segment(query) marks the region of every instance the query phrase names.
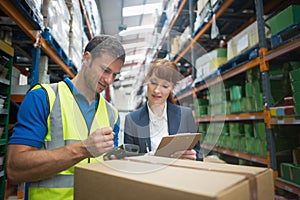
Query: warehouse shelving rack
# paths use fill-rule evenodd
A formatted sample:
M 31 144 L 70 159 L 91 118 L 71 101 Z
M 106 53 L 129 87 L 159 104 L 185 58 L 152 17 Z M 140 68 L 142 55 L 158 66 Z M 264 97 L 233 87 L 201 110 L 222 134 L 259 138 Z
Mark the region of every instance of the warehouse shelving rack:
M 50 58 L 60 66 L 65 73 L 71 77 L 74 77 L 74 74 L 70 68 L 63 60 L 54 50 L 49 43 L 45 41 L 45 40 L 41 35 L 41 30 L 36 30 L 32 25 L 16 8 L 12 1 L 6 1 L 6 0 L 0 2 L 0 6 L 1 10 L 7 14 L 24 32 L 26 34 L 33 40 L 33 44 L 32 48 L 36 49 L 35 56 L 36 59 L 33 59 L 33 68 L 32 72 L 37 72 L 32 75 L 32 84 L 33 84 L 37 83 L 38 79 L 39 64 L 40 50 L 44 51 Z
M 68 59 L 61 55 L 57 50 L 58 46 L 54 46 L 51 42 L 47 41 L 47 37 L 43 36 L 44 31 L 39 27 L 35 25 L 29 18 L 24 17 L 24 13 L 20 12 L 17 7 L 18 5 L 13 2 L 15 1 L 5 1 L 0 1 L 0 8 L 8 17 L 12 19 L 23 32 L 27 36 L 32 40 L 32 44 L 31 49 L 33 52 L 32 66 L 30 78 L 31 79 L 30 84 L 33 85 L 38 82 L 39 78 L 39 68 L 41 52 L 45 53 L 50 59 L 60 67 L 63 72 L 71 78 L 75 77 L 75 73 L 72 69 L 71 63 L 66 61 L 68 61 Z M 84 23 L 86 27 L 85 31 L 89 39 L 93 38 L 93 34 L 90 28 L 90 23 L 87 16 L 86 12 L 85 7 L 82 0 L 79 0 L 80 5 L 81 9 L 83 15 Z M 18 102 L 16 103 L 21 103 L 24 97 L 19 95 L 12 95 L 11 97 L 13 101 Z
M 177 100 L 182 101 L 191 96 L 195 98 L 198 92 L 205 90 L 221 81 L 236 77 L 238 75 L 244 73 L 248 70 L 259 67 L 261 73 L 265 106 L 263 112 L 237 114 L 233 114 L 222 116 L 218 116 L 196 117 L 195 120 L 202 123 L 228 121 L 240 121 L 244 120 L 253 121 L 257 120 L 262 121 L 266 124 L 267 142 L 268 146 L 266 158 L 228 149 L 212 146 L 207 144 L 202 144 L 201 147 L 208 150 L 214 151 L 219 153 L 265 165 L 274 170 L 274 182 L 276 187 L 291 192 L 300 196 L 300 186 L 284 180 L 278 176 L 277 162 L 275 154 L 275 137 L 272 131 L 274 125 L 286 125 L 290 124 L 299 126 L 300 122 L 298 118 L 285 117 L 278 119 L 270 118 L 271 94 L 269 71 L 269 62 L 279 57 L 299 49 L 300 45 L 300 39 L 296 39 L 283 45 L 271 50 L 268 50 L 266 37 L 264 32 L 265 22 L 263 18 L 264 13 L 262 0 L 254 0 L 256 12 L 255 16 L 249 19 L 248 23 L 244 24 L 243 29 L 248 24 L 252 23 L 256 19 L 258 24 L 259 48 L 258 57 L 251 60 L 222 74 L 219 74 L 199 86 L 194 86 L 189 89 L 185 90 L 177 96 Z M 212 18 L 192 37 L 188 46 L 182 49 L 174 59 L 173 59 L 175 63 L 179 62 L 184 55 L 190 54 L 193 63 L 193 57 L 195 45 L 194 45 L 197 41 L 212 25 Z M 215 15 L 216 21 L 234 2 L 234 0 L 225 0 L 219 9 L 216 11 Z M 270 11 L 280 4 L 280 1 L 270 3 L 266 8 Z M 241 28 L 232 33 L 234 35 L 242 30 Z M 185 4 L 187 1 L 181 1 L 181 4 Z M 177 18 L 172 19 L 177 21 Z M 178 12 L 176 16 L 180 15 Z M 185 5 L 181 5 L 182 8 Z M 179 13 L 182 10 L 178 10 Z M 172 22 L 173 25 L 176 22 Z
M 0 91 L 1 99 L 4 99 L 3 107 L 1 108 L 0 109 L 0 125 L 1 127 L 0 146 L 1 163 L 0 166 L 0 199 L 4 199 L 5 190 L 6 184 L 6 159 L 7 149 L 9 122 L 10 99 L 11 83 L 12 64 L 13 60 L 14 52 L 13 48 L 1 40 L 0 41 L 0 59 L 1 67 L 5 67 L 7 70 L 7 74 L 4 76 L 0 78 Z M 4 59 L 3 57 L 5 57 L 5 61 L 1 60 Z

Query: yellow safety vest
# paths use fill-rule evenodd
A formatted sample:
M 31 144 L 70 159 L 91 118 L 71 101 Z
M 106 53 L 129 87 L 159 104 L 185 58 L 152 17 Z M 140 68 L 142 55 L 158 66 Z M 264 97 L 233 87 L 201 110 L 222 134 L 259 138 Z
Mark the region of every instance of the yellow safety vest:
M 118 117 L 118 113 L 116 109 L 104 99 L 101 94 L 100 97 L 95 115 L 92 122 L 91 127 L 88 127 L 81 111 L 69 87 L 65 82 L 62 81 L 57 84 L 43 85 L 38 84 L 31 89 L 43 88 L 46 92 L 48 98 L 49 108 L 49 113 L 47 121 L 48 125 L 48 131 L 45 138 L 45 149 L 52 149 L 64 146 L 76 142 L 81 141 L 87 138 L 89 134 L 93 132 L 97 129 L 109 126 L 113 127 L 116 122 Z M 73 199 L 74 173 L 74 165 L 68 169 L 61 172 L 55 176 L 46 180 L 40 180 L 42 181 L 28 183 L 28 199 L 31 200 L 43 199 L 60 200 L 64 200 Z M 90 159 L 85 159 L 77 164 L 100 161 L 102 157 Z

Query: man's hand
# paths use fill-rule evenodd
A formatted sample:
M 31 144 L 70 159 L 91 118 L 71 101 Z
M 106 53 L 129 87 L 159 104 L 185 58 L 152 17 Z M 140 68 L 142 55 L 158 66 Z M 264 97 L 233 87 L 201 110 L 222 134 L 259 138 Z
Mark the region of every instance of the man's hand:
M 111 127 L 104 127 L 106 128 L 98 129 L 94 132 L 85 140 L 83 142 L 86 148 L 90 155 L 89 157 L 97 157 L 106 152 L 110 150 L 114 147 L 114 143 L 113 138 L 114 140 L 114 134 Z
M 187 159 L 192 160 L 196 160 L 196 151 L 193 149 L 191 150 L 178 151 L 172 154 L 171 157 L 174 158 Z

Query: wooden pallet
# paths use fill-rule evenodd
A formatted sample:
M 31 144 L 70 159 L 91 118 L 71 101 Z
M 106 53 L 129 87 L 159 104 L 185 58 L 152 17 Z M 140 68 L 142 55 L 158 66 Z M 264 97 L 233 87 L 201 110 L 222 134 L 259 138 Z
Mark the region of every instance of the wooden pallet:
M 13 1 L 16 6 L 17 10 L 23 13 L 24 17 L 28 20 L 35 30 L 42 30 L 43 24 L 43 17 L 40 12 L 40 11 L 35 8 L 34 7 L 30 1 L 24 0 L 10 0 Z

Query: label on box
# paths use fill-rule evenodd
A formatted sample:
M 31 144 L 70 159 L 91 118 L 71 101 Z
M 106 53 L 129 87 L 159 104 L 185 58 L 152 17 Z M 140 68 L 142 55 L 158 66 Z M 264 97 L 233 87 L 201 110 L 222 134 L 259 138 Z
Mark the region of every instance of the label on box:
M 237 47 L 238 52 L 240 52 L 247 48 L 249 46 L 248 41 L 248 36 L 247 34 L 245 35 L 238 40 Z

